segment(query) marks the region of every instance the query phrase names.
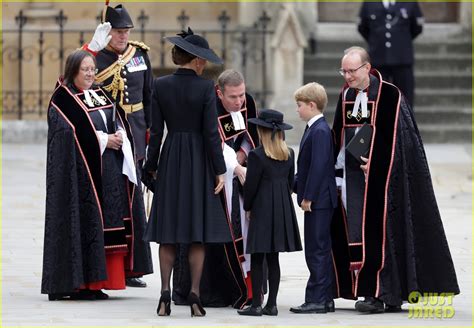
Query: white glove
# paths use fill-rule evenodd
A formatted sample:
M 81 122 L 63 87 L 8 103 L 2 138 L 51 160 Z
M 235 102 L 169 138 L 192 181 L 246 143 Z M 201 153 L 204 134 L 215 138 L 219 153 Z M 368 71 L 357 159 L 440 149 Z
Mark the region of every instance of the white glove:
M 111 30 L 111 25 L 108 21 L 103 23 L 99 24 L 96 29 L 93 37 L 88 46 L 88 47 L 91 51 L 98 52 L 106 47 L 112 37 L 109 33 Z

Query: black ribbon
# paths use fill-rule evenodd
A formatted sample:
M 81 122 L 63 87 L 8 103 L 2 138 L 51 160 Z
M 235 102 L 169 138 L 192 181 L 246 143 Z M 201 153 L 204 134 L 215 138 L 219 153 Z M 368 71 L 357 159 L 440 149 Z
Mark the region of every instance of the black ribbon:
M 274 137 L 277 131 L 281 131 L 282 130 L 280 126 L 275 122 L 274 121 L 272 122 L 268 122 L 271 123 L 273 125 L 272 130 L 271 140 L 273 141 L 274 139 Z
M 177 35 L 182 37 L 183 38 L 184 38 L 190 35 L 194 35 L 194 32 L 190 29 L 192 28 L 188 27 L 188 31 L 186 31 L 182 30 L 180 34 L 179 32 Z

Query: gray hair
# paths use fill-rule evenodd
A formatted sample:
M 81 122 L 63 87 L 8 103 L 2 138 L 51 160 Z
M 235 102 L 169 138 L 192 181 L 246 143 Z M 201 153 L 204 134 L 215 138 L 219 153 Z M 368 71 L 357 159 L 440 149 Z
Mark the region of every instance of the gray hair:
M 244 84 L 244 79 L 243 75 L 239 72 L 233 69 L 227 69 L 220 74 L 217 80 L 217 82 L 218 86 L 222 93 L 224 90 L 225 86 L 240 86 L 243 82 Z

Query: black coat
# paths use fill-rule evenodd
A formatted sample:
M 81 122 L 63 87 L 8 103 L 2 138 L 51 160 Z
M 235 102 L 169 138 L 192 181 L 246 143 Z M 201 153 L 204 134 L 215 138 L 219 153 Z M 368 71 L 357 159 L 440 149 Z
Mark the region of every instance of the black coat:
M 226 169 L 217 127 L 216 100 L 213 82 L 197 76 L 193 70 L 179 68 L 174 74 L 155 79 L 153 86 L 153 101 L 151 135 L 144 171 L 157 171 L 157 181 L 154 193 L 152 209 L 147 230 L 147 239 L 161 243 L 226 242 L 231 241 L 230 230 L 219 194 L 214 196 L 215 176 L 225 173 Z M 163 147 L 160 151 L 165 123 L 168 131 Z
M 401 65 L 412 65 L 414 61 L 414 55 L 413 40 L 422 32 L 423 24 L 423 18 L 421 10 L 417 2 L 398 2 L 386 9 L 381 1 L 379 2 L 363 2 L 359 15 L 360 21 L 358 27 L 360 33 L 368 43 L 371 62 L 374 67 Z
M 246 253 L 262 253 L 298 251 L 302 249 L 296 215 L 291 195 L 291 188 L 294 176 L 294 152 L 290 148 L 290 158 L 286 161 L 277 161 L 266 156 L 264 149 L 261 145 L 249 153 L 247 174 L 244 186 L 244 209 L 251 212 L 246 248 Z

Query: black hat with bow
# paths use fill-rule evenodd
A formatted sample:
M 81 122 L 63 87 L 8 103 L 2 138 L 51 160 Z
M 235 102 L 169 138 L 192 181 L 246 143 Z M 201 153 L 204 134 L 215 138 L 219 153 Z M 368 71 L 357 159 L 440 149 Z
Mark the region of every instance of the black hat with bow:
M 203 59 L 207 60 L 216 64 L 223 64 L 223 62 L 209 46 L 209 44 L 207 40 L 201 36 L 193 33 L 193 31 L 188 26 L 188 31 L 182 31 L 182 33 L 176 34 L 179 36 L 169 37 L 165 37 L 166 41 L 167 40 L 176 46 L 191 54 Z
M 248 119 L 248 122 L 260 126 L 270 129 L 272 129 L 272 140 L 277 130 L 278 131 L 289 130 L 293 128 L 293 126 L 284 122 L 283 121 L 284 116 L 281 112 L 271 109 L 263 109 L 259 111 L 257 118 L 252 118 Z

